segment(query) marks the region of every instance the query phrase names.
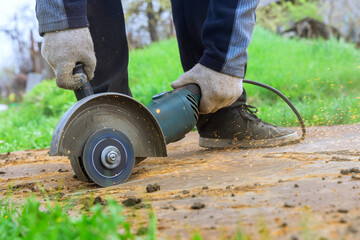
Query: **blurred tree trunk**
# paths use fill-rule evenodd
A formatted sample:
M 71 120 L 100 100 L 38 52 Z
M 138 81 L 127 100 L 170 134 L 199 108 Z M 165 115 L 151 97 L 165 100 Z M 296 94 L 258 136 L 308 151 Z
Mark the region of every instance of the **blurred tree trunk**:
M 155 13 L 152 0 L 146 0 L 147 5 L 146 10 L 146 15 L 148 18 L 148 29 L 150 36 L 152 42 L 155 42 L 159 40 L 159 39 L 157 31 L 157 27 L 158 19 L 161 13 L 160 12 Z
M 127 31 L 129 46 L 137 48 L 160 40 L 168 37 L 174 36 L 174 32 L 172 24 L 171 11 L 171 5 L 169 0 L 126 0 L 128 1 L 123 1 L 123 5 L 125 13 L 125 17 L 127 26 Z

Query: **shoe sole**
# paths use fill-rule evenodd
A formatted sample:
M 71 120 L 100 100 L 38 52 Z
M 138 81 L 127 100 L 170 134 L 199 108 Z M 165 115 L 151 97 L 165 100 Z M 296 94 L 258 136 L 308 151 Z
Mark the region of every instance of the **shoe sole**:
M 240 148 L 258 148 L 273 147 L 285 145 L 293 143 L 298 140 L 298 134 L 295 132 L 281 137 L 268 139 L 254 140 L 240 140 L 226 139 L 204 138 L 200 137 L 199 141 L 199 145 L 202 147 L 207 148 L 227 148 L 231 147 Z

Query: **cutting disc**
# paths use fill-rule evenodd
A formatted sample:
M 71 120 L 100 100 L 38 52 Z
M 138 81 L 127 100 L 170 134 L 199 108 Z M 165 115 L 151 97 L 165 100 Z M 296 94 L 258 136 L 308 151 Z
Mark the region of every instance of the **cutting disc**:
M 82 160 L 86 172 L 90 179 L 97 184 L 104 187 L 115 185 L 125 182 L 130 176 L 133 170 L 135 163 L 135 158 L 134 149 L 130 141 L 124 133 L 113 129 L 102 129 L 95 133 L 90 137 L 85 145 Z

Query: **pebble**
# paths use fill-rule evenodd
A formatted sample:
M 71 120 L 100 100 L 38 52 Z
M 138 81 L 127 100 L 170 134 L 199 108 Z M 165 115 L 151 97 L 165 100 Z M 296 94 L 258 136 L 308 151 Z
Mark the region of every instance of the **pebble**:
M 126 207 L 128 207 L 135 206 L 137 204 L 141 203 L 142 201 L 142 199 L 140 198 L 129 198 L 127 199 L 123 201 L 122 200 L 122 204 Z
M 343 218 L 341 218 L 339 222 L 342 223 L 347 223 L 347 220 Z
M 160 190 L 160 185 L 156 183 L 154 184 L 148 184 L 146 188 L 147 193 L 150 193 L 155 192 Z
M 94 205 L 98 203 L 101 205 L 105 206 L 106 204 L 107 206 L 107 201 L 100 196 L 99 196 L 95 197 L 95 198 L 93 202 Z
M 351 173 L 360 173 L 360 169 L 356 167 L 352 168 L 346 169 L 343 169 L 339 172 L 344 175 Z
M 337 212 L 342 213 L 348 213 L 348 210 L 346 209 L 338 209 Z
M 195 202 L 191 207 L 191 209 L 200 209 L 205 208 L 205 204 L 200 202 Z
M 284 203 L 284 207 L 287 208 L 294 208 L 294 205 L 288 204 L 289 203 Z

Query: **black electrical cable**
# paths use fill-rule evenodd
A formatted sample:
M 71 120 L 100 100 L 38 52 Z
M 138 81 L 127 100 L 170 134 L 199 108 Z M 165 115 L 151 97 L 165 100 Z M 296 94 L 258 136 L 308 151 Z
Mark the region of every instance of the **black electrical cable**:
M 306 136 L 306 132 L 305 125 L 302 118 L 300 114 L 295 107 L 287 97 L 278 90 L 273 87 L 270 86 L 256 81 L 244 79 L 243 82 L 249 84 L 255 85 L 266 89 L 271 91 L 278 95 L 278 96 L 284 100 L 293 111 L 294 112 L 298 119 L 302 130 L 302 134 L 301 138 L 298 139 L 299 142 L 304 140 Z

